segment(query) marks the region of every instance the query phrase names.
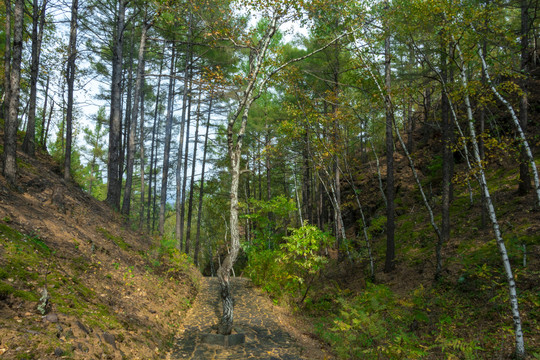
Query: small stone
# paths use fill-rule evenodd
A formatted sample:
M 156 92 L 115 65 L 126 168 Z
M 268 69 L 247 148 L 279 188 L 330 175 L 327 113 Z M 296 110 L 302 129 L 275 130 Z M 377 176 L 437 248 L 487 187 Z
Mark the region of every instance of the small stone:
M 54 351 L 54 355 L 58 357 L 60 357 L 64 355 L 64 351 L 60 348 L 57 347 Z
M 115 341 L 116 343 L 115 336 L 111 334 L 110 334 L 107 332 L 103 332 L 103 337 L 104 341 L 110 344 L 111 345 L 116 349 L 116 346 Z
M 52 314 L 48 314 L 43 317 L 43 321 L 45 321 L 53 323 L 57 323 L 59 320 L 58 315 L 56 314 L 50 313 Z

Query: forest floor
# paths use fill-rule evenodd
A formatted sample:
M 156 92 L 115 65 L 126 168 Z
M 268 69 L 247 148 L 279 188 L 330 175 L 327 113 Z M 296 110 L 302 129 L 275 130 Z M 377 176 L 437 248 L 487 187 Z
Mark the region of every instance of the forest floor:
M 235 316 L 233 333 L 245 334 L 245 343 L 227 347 L 205 343 L 202 339 L 203 334 L 209 334 L 216 333 L 217 325 L 221 311 L 221 301 L 219 295 L 219 283 L 217 278 L 204 277 L 201 281 L 200 291 L 192 307 L 188 313 L 175 343 L 174 350 L 168 355 L 167 359 L 272 359 L 276 360 L 311 359 L 328 359 L 332 357 L 322 344 L 310 337 L 304 326 L 282 308 L 277 307 L 260 289 L 255 287 L 248 278 L 234 278 L 231 282 L 232 291 L 235 304 L 234 311 Z
M 78 359 L 161 359 L 170 348 L 173 339 L 197 291 L 200 274 L 185 257 L 163 246 L 158 240 L 130 229 L 119 215 L 104 204 L 84 193 L 76 184 L 62 181 L 60 168 L 48 155 L 38 154 L 37 158 L 30 158 L 19 152 L 18 157 L 19 176 L 17 188 L 10 187 L 0 175 L 0 359 L 53 359 L 57 358 Z M 48 294 L 48 300 L 42 312 L 38 308 L 45 289 Z

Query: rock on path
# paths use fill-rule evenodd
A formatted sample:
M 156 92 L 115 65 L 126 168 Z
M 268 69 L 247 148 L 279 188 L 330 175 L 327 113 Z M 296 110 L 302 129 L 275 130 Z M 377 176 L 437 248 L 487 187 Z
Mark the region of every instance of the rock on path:
M 280 326 L 273 311 L 272 305 L 268 298 L 255 289 L 250 280 L 242 278 L 233 278 L 231 282 L 232 292 L 235 303 L 234 310 L 235 314 L 233 332 L 244 333 L 247 339 L 244 344 L 227 347 L 206 344 L 201 342 L 201 334 L 214 332 L 221 313 L 221 301 L 219 297 L 219 283 L 217 278 L 202 278 L 200 291 L 179 332 L 170 359 L 212 360 L 216 359 L 264 359 L 287 360 L 306 359 L 302 354 L 302 349 L 282 326 Z

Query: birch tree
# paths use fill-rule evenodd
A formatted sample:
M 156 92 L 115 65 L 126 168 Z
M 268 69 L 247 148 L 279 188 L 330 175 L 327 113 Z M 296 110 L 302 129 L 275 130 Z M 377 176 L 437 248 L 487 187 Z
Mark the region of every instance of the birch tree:
M 478 53 L 482 63 L 483 70 L 490 88 L 495 95 L 506 107 L 511 115 L 514 125 L 519 136 L 519 139 L 529 162 L 529 165 L 532 170 L 535 189 L 536 197 L 536 207 L 540 209 L 540 180 L 534 157 L 533 155 L 524 131 L 511 103 L 503 97 L 494 85 L 489 74 L 488 67 L 483 52 L 482 47 L 478 45 Z
M 469 128 L 471 142 L 473 147 L 473 155 L 482 191 L 484 195 L 489 216 L 498 247 L 501 257 L 508 284 L 511 310 L 513 317 L 515 337 L 515 353 L 517 358 L 521 359 L 525 357 L 525 347 L 517 296 L 516 285 L 505 243 L 502 236 L 499 224 L 488 186 L 480 154 L 477 140 L 472 108 L 469 93 L 469 88 L 464 57 L 459 45 L 460 44 L 456 44 L 456 48 L 461 62 L 461 70 L 460 74 Z

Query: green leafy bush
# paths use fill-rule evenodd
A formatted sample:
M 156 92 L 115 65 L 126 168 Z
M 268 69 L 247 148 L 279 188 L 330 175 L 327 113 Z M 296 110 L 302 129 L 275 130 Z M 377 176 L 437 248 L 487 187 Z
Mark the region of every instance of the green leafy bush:
M 335 318 L 329 323 L 321 323 L 318 329 L 320 335 L 329 342 L 340 358 L 347 359 L 417 359 L 427 355 L 426 348 L 422 347 L 416 335 L 409 330 L 411 324 L 417 321 L 413 303 L 405 302 L 396 298 L 390 289 L 383 285 L 368 284 L 365 291 L 361 295 L 350 298 L 338 298 L 339 310 Z
M 287 279 L 289 275 L 284 265 L 276 260 L 279 257 L 280 251 L 276 250 L 260 249 L 253 247 L 248 250 L 248 255 L 249 261 L 247 266 L 245 272 L 252 280 L 254 284 L 261 287 L 276 299 L 282 298 L 284 288 L 286 287 Z
M 314 279 L 327 261 L 326 257 L 322 255 L 323 249 L 334 241 L 330 235 L 311 225 L 306 224 L 299 228 L 293 229 L 290 236 L 283 237 L 284 242 L 279 246 L 279 250 L 264 249 L 259 246 L 246 247 L 249 261 L 245 271 L 255 284 L 260 286 L 277 299 L 286 294 L 300 305 L 306 300 L 308 292 Z
M 281 244 L 280 248 L 283 249 L 278 260 L 285 265 L 288 270 L 288 287 L 296 288 L 299 305 L 307 298 L 307 295 L 313 281 L 323 267 L 328 261 L 327 257 L 322 255 L 324 249 L 334 242 L 330 234 L 322 231 L 315 226 L 307 224 L 294 230 L 290 236 L 284 237 L 285 243 Z

